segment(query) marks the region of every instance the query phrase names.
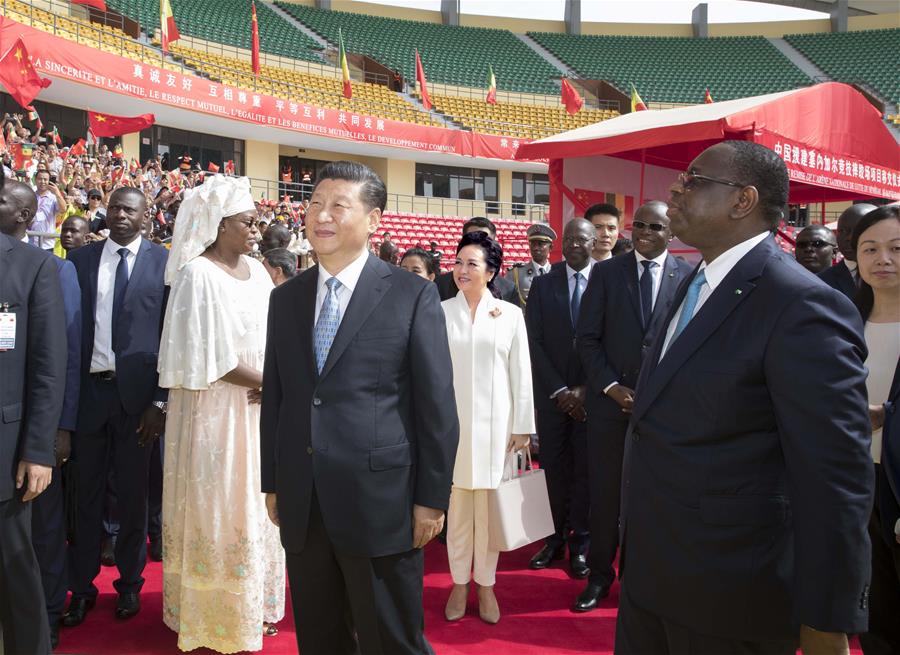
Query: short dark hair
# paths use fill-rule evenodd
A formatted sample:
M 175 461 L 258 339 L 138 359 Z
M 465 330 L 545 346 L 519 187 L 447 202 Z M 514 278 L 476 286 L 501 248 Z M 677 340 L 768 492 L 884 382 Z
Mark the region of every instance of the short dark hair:
M 480 247 L 484 254 L 487 269 L 494 271 L 494 274 L 488 284 L 488 288 L 495 297 L 500 298 L 500 294 L 495 285 L 495 282 L 502 268 L 503 255 L 501 246 L 495 239 L 481 231 L 477 231 L 464 234 L 459 243 L 456 253 L 458 255 L 461 250 L 467 246 L 474 245 Z
M 634 250 L 633 242 L 626 237 L 619 237 L 611 250 L 612 257 L 622 254 L 626 254 Z
M 615 205 L 607 203 L 598 203 L 590 206 L 584 213 L 584 218 L 590 221 L 593 216 L 603 214 L 615 216 L 618 220 L 621 216 L 620 210 Z
M 882 221 L 891 219 L 900 220 L 900 205 L 886 205 L 870 211 L 859 220 L 854 229 L 851 238 L 851 246 L 854 252 L 856 251 L 862 234 L 874 225 Z M 863 320 L 867 321 L 874 305 L 874 293 L 872 288 L 860 275 L 859 286 L 854 301 L 862 316 Z
M 291 278 L 296 274 L 297 266 L 297 256 L 286 248 L 274 248 L 263 253 L 263 257 L 270 267 L 280 269 L 286 278 Z
M 402 256 L 400 260 L 400 264 L 408 257 L 412 256 L 419 257 L 422 261 L 426 268 L 427 273 L 433 275 L 437 275 L 437 263 L 431 253 L 419 247 L 414 247 L 407 250 Z
M 313 188 L 313 193 L 323 180 L 331 179 L 345 180 L 350 182 L 363 184 L 360 193 L 360 198 L 369 209 L 377 208 L 383 212 L 387 201 L 387 193 L 385 185 L 381 178 L 369 166 L 356 162 L 341 160 L 326 164 L 321 170 Z
M 786 166 L 782 158 L 769 148 L 750 141 L 728 140 L 721 142 L 733 150 L 733 156 L 730 163 L 731 170 L 738 183 L 756 187 L 759 197 L 759 204 L 764 216 L 768 219 L 770 228 L 774 229 L 784 217 L 789 195 L 789 179 Z
M 485 217 L 477 216 L 471 218 L 465 222 L 462 228 L 463 235 L 472 227 L 480 229 L 488 229 L 493 237 L 496 238 L 497 232 L 495 224 Z

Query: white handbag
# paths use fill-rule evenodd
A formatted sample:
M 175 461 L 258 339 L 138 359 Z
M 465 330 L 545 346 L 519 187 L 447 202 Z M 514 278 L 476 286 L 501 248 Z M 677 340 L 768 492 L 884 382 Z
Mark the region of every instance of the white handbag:
M 544 470 L 535 470 L 531 465 L 530 449 L 525 448 L 528 466 L 526 470 L 521 471 L 518 463 L 520 458 L 514 453 L 508 454 L 505 461 L 504 474 L 498 489 L 488 490 L 489 547 L 493 550 L 506 552 L 514 550 L 549 536 L 555 531 L 551 511 Z

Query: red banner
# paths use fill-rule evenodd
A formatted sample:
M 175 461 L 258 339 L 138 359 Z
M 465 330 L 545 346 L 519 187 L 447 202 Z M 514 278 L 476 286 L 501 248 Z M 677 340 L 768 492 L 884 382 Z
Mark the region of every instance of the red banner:
M 32 28 L 0 15 L 0 42 L 10 42 L 22 35 L 27 40 L 30 57 L 35 68 L 42 73 L 119 94 L 145 99 L 150 103 L 172 106 L 234 120 L 328 137 L 387 146 L 474 157 L 514 160 L 517 147 L 528 140 L 405 123 L 339 109 L 327 109 L 297 101 L 291 101 L 160 68 L 93 49 Z
M 801 143 L 773 134 L 762 132 L 755 141 L 775 151 L 785 162 L 791 180 L 817 186 L 844 189 L 849 192 L 875 197 L 900 199 L 900 173 L 887 167 L 868 163 L 858 159 L 811 148 Z

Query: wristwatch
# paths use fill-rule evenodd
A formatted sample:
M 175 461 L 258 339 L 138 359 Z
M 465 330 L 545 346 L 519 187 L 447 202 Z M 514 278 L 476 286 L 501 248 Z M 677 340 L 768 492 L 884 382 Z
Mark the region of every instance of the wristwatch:
M 163 413 L 167 413 L 167 407 L 168 403 L 164 401 L 153 401 L 152 404 Z

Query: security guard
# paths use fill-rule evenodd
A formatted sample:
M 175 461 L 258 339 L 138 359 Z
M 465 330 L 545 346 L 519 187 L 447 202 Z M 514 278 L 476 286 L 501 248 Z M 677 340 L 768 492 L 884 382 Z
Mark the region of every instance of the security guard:
M 557 237 L 556 233 L 549 225 L 541 223 L 535 223 L 528 228 L 527 233 L 532 260 L 527 263 L 514 264 L 506 277 L 515 284 L 522 308 L 524 307 L 533 278 L 548 273 L 550 268 L 549 256 L 553 242 Z

